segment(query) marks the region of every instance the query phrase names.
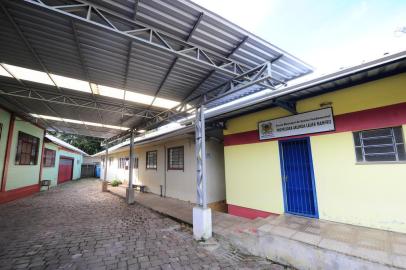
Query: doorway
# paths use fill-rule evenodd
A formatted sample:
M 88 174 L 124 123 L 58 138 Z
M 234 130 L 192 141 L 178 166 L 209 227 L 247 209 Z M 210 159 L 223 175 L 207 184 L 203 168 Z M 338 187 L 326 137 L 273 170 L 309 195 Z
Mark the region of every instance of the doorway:
M 71 180 L 72 180 L 73 169 L 73 165 L 74 161 L 72 158 L 64 157 L 60 157 L 59 163 L 58 174 L 58 184 Z
M 310 217 L 318 217 L 317 201 L 316 194 L 312 158 L 309 138 L 302 138 L 283 141 L 279 141 L 282 180 L 284 197 L 285 212 L 292 214 Z

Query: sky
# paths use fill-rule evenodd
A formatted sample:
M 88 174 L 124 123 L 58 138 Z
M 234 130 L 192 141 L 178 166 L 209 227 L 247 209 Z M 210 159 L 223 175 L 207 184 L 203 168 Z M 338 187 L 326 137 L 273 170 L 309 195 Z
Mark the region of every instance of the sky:
M 406 35 L 396 30 L 406 26 L 406 0 L 273 0 L 192 0 L 198 4 L 216 13 L 297 57 L 316 68 L 316 73 L 324 74 L 382 56 L 386 53 L 391 53 L 406 50 Z

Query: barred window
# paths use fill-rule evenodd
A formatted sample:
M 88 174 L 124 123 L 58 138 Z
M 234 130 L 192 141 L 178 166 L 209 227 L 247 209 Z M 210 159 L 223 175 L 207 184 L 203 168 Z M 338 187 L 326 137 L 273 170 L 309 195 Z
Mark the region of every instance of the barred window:
M 356 155 L 357 162 L 369 162 L 402 161 L 406 161 L 406 156 L 404 143 L 402 131 L 401 127 L 392 127 L 390 128 L 386 128 L 370 130 L 355 132 L 353 133 L 355 145 Z
M 138 162 L 138 157 L 135 157 L 134 160 L 133 167 L 134 169 L 138 169 L 138 164 L 139 160 Z
M 109 159 L 109 166 L 111 166 L 113 162 L 113 158 L 111 156 Z
M 127 158 L 125 157 L 121 157 L 123 158 L 119 158 L 118 167 L 118 168 L 122 169 L 128 169 L 128 167 L 126 168 L 126 162 Z
M 125 170 L 128 170 L 129 168 L 129 157 L 126 157 L 125 160 Z
M 38 154 L 39 142 L 39 138 L 33 136 L 20 131 L 18 134 L 18 138 L 17 151 L 15 160 L 15 164 L 18 165 L 35 165 L 37 164 Z
M 149 169 L 157 169 L 157 151 L 147 151 L 146 154 L 146 168 Z
M 184 170 L 184 148 L 185 147 L 182 146 L 178 147 L 168 148 L 168 170 Z
M 56 151 L 54 150 L 49 149 L 45 148 L 44 151 L 43 162 L 43 166 L 46 167 L 54 167 L 55 165 L 55 161 Z

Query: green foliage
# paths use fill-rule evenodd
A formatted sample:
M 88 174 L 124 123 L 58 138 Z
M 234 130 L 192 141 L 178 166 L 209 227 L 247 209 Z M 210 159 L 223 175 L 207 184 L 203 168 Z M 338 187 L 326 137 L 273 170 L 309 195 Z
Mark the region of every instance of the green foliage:
M 68 134 L 53 132 L 47 132 L 54 136 L 80 149 L 90 155 L 92 155 L 103 150 L 103 148 L 101 144 L 102 139 L 98 138 L 91 137 L 85 136 L 80 135 Z
M 123 183 L 119 180 L 114 180 L 111 182 L 111 186 L 116 187 L 122 184 Z

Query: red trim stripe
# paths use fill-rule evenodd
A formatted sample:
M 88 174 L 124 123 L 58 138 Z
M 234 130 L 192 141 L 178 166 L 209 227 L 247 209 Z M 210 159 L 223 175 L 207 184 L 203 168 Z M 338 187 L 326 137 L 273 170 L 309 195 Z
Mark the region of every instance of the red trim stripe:
M 11 114 L 10 118 L 8 134 L 7 138 L 6 151 L 4 159 L 3 175 L 2 176 L 1 189 L 0 191 L 3 192 L 5 191 L 6 187 L 7 180 L 8 170 L 10 162 L 10 157 L 12 141 L 15 123 L 15 115 L 13 114 Z
M 36 185 L 32 185 L 3 192 L 0 193 L 0 203 L 3 203 L 11 201 L 25 197 L 38 192 L 40 191 L 40 185 L 38 184 L 34 184 Z
M 314 136 L 333 133 L 371 129 L 388 127 L 401 125 L 406 123 L 406 102 L 398 104 L 350 113 L 334 116 L 336 130 L 332 132 L 328 132 L 313 134 L 308 134 L 294 137 L 301 137 Z M 281 139 L 281 138 L 260 141 L 258 137 L 258 129 L 250 131 L 227 135 L 224 136 L 224 146 L 258 143 Z
M 235 205 L 229 204 L 227 205 L 228 209 L 228 213 L 232 215 L 243 217 L 251 219 L 254 219 L 259 217 L 264 218 L 268 217 L 271 215 L 279 215 L 277 214 L 263 211 L 250 208 L 243 207 Z

